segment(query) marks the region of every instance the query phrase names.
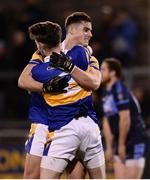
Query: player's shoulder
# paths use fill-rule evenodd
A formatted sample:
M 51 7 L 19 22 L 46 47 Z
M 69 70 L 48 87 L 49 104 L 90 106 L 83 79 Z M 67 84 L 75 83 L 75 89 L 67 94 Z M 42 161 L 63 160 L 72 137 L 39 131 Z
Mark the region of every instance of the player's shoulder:
M 76 45 L 70 50 L 73 51 L 81 52 L 85 53 L 86 51 L 85 47 L 81 45 Z
M 99 69 L 99 63 L 98 59 L 94 56 L 92 56 L 94 55 L 90 56 L 90 64 L 89 62 L 90 66 L 96 67 L 94 68 Z
M 86 57 L 86 54 L 84 46 L 78 45 L 74 45 L 76 46 L 72 47 L 72 49 L 70 49 L 67 53 L 67 55 L 71 56 L 72 58 L 76 58 L 80 56 L 80 59 L 82 57 Z
M 82 55 L 82 57 L 86 57 L 86 60 L 87 58 L 89 62 L 91 55 L 88 50 L 87 48 L 82 45 L 78 45 L 80 44 L 76 45 L 71 49 L 71 52 L 77 55 L 81 55 L 80 56 Z
M 92 55 L 90 59 L 92 60 L 90 61 L 97 61 L 98 63 L 98 59 L 94 56 Z
M 31 60 L 37 60 L 37 59 L 43 62 L 44 60 L 44 59 L 40 52 L 38 50 L 36 51 L 32 54 L 32 56 Z
M 117 93 L 122 93 L 126 91 L 126 87 L 125 86 L 121 80 L 117 80 L 114 87 Z

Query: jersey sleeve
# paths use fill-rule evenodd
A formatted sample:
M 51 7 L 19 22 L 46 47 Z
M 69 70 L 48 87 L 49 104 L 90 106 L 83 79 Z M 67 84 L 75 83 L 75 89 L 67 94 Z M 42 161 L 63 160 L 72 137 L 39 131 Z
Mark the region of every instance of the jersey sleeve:
M 89 56 L 87 56 L 85 48 L 81 46 L 77 45 L 78 46 L 74 46 L 71 50 L 67 52 L 67 55 L 71 57 L 72 59 L 72 61 L 76 66 L 85 71 L 86 69 L 87 71 L 89 60 Z
M 116 91 L 115 96 L 116 104 L 118 108 L 118 110 L 122 111 L 120 110 L 126 110 L 130 108 L 130 102 L 128 93 L 126 89 L 123 85 L 122 83 L 118 82 L 116 85 Z
M 55 77 L 61 74 L 62 72 L 61 70 L 54 68 L 49 65 L 49 62 L 45 63 L 42 63 L 37 65 L 33 67 L 31 71 L 32 73 L 32 77 L 37 81 L 44 83 L 46 83 Z
M 97 59 L 93 56 L 90 57 L 90 62 L 89 63 L 90 67 L 94 67 L 92 68 L 99 70 L 99 63 Z

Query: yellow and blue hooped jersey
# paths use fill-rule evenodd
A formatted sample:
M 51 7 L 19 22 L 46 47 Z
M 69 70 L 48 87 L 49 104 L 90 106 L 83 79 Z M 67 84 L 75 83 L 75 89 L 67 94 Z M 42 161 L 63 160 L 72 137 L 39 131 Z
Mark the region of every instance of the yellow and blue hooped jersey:
M 67 73 L 69 86 L 67 88 L 67 93 L 55 94 L 47 94 L 49 93 L 43 94 L 43 95 L 46 102 L 49 106 L 48 110 L 49 130 L 52 131 L 58 129 L 70 122 L 79 112 L 81 108 L 85 108 L 84 109 L 91 118 L 96 122 L 98 122 L 96 116 L 93 106 L 91 94 L 92 92 L 84 89 L 72 78 L 70 74 L 68 74 Z M 88 72 L 93 68 L 99 69 L 98 60 L 97 62 L 96 58 L 92 57 L 87 53 L 85 48 L 81 46 L 76 46 L 71 49 L 71 50 L 67 52 L 67 55 L 71 57 L 74 64 L 81 69 Z M 49 64 L 47 62 L 47 66 L 46 63 L 35 66 L 32 70 L 32 74 L 33 78 L 41 82 L 45 82 L 48 81 L 49 75 L 51 75 L 51 71 L 54 71 L 54 68 L 50 68 Z M 60 74 L 65 72 L 63 72 L 57 69 L 56 73 Z

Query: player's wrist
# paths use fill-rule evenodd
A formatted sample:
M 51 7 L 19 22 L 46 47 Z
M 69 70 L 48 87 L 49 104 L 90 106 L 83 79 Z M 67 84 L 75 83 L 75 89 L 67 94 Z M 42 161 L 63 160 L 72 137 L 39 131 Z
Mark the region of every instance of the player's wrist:
M 46 89 L 43 83 L 42 92 L 45 93 L 46 93 Z
M 76 70 L 77 66 L 75 65 L 74 65 L 70 73 L 71 74 Z
M 70 74 L 73 70 L 75 66 L 72 62 L 69 62 L 69 64 L 67 68 L 66 69 Z
M 118 145 L 121 146 L 125 146 L 125 142 L 119 142 Z

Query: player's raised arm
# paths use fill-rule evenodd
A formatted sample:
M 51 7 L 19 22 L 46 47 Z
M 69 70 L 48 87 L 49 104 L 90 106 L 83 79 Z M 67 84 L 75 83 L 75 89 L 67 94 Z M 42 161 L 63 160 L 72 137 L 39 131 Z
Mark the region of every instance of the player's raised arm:
M 81 70 L 81 69 L 76 66 L 75 67 L 71 73 L 72 76 L 80 85 L 89 90 L 97 90 L 99 88 L 101 81 L 101 73 L 100 71 L 93 68 L 88 72 L 86 71 Z
M 53 76 L 46 78 L 46 81 L 44 81 L 44 83 L 39 82 L 32 78 L 31 74 L 33 67 L 39 67 L 37 66 L 39 65 L 35 66 L 35 64 L 28 64 L 24 69 L 20 76 L 18 81 L 18 85 L 19 87 L 24 89 L 28 91 L 35 92 L 53 93 L 58 93 L 67 92 L 63 89 L 68 86 L 68 80 L 65 76 L 59 77 L 55 78 L 57 77 Z M 56 74 L 57 73 L 53 74 L 56 75 Z M 45 78 L 43 79 L 45 80 Z M 44 63 L 43 64 L 44 66 Z M 41 68 L 40 69 L 41 71 Z
M 96 90 L 100 86 L 101 80 L 101 73 L 97 67 L 96 68 L 88 63 L 90 63 L 90 60 L 89 62 L 85 59 L 84 54 L 79 53 L 77 57 L 68 56 L 64 54 L 61 54 L 53 53 L 51 57 L 52 66 L 53 66 L 62 70 L 66 72 L 72 73 L 71 74 L 74 80 L 80 84 L 84 89 L 91 90 Z M 80 65 L 79 63 L 80 61 Z

